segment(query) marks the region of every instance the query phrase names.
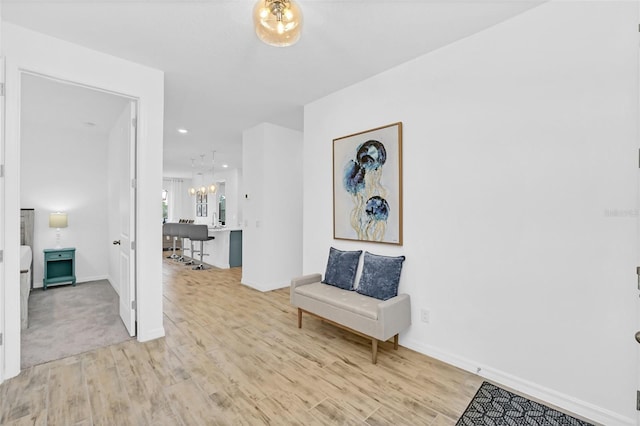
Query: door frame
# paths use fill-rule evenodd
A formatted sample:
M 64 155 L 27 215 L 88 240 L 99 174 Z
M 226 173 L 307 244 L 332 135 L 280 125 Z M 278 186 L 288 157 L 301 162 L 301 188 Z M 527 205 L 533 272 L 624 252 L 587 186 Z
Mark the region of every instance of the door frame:
M 19 216 L 20 195 L 18 191 L 19 133 L 19 70 L 25 70 L 83 84 L 138 99 L 138 142 L 137 151 L 138 163 L 137 218 L 136 260 L 137 294 L 137 340 L 142 342 L 164 337 L 161 257 L 159 243 L 162 233 L 162 217 L 158 199 L 162 188 L 162 174 L 164 106 L 164 71 L 39 33 L 7 22 L 2 22 L 2 53 L 5 58 L 5 129 L 4 152 L 5 156 L 4 207 L 0 220 L 4 222 L 4 289 L 5 293 L 4 306 L 5 311 L 4 338 L 4 381 L 20 373 L 19 300 L 19 288 L 8 284 L 19 280 Z
M 127 106 L 128 116 L 128 142 L 126 148 L 128 161 L 126 169 L 127 204 L 129 208 L 129 212 L 127 228 L 127 247 L 119 246 L 118 266 L 119 280 L 118 286 L 119 290 L 119 314 L 130 336 L 134 337 L 137 333 L 137 310 L 134 305 L 137 298 L 136 271 L 136 252 L 135 248 L 137 236 L 136 232 L 137 218 L 137 147 L 138 135 L 137 116 L 138 112 L 137 101 L 131 100 Z M 125 289 L 123 281 L 122 258 L 125 249 L 127 253 L 127 272 L 126 276 L 127 284 Z M 119 240 L 123 240 L 122 227 L 122 221 L 119 229 L 120 233 L 118 236 Z M 121 202 L 124 191 L 120 186 L 118 193 Z
M 0 315 L 4 310 L 4 315 L 0 316 L 0 333 L 3 333 L 3 343 L 0 347 L 0 384 L 5 379 L 17 375 L 21 370 L 20 363 L 22 358 L 20 344 L 21 339 L 20 320 L 20 308 L 19 304 L 10 303 L 17 298 L 4 283 L 9 282 L 19 282 L 19 267 L 13 274 L 10 270 L 1 271 L 4 282 L 0 280 L 0 305 Z M 0 231 L 13 230 L 12 232 L 0 232 L 0 246 L 5 241 L 5 247 L 13 247 L 14 249 L 5 250 L 5 262 L 0 263 L 0 268 L 4 268 L 4 264 L 18 264 L 20 239 L 19 232 L 19 206 L 21 157 L 20 110 L 14 112 L 17 119 L 17 144 L 13 147 L 15 151 L 5 155 L 5 149 L 11 149 L 6 143 L 3 131 L 2 132 L 2 155 L 0 159 L 11 157 L 17 160 L 12 162 L 13 169 L 11 174 L 7 174 L 5 165 L 5 176 L 12 179 L 13 188 L 17 189 L 16 193 L 7 196 L 14 196 L 17 201 L 17 209 L 15 219 L 6 217 L 4 221 L 0 220 Z M 129 100 L 132 109 L 138 118 L 140 106 L 140 98 L 83 83 L 74 81 L 21 67 L 17 67 L 17 81 L 15 85 L 17 105 L 22 103 L 22 75 L 30 75 L 48 79 L 62 83 L 78 86 L 90 90 L 95 90 L 117 96 Z M 138 179 L 138 145 L 139 133 L 136 125 L 134 147 L 127 147 L 135 150 L 135 156 L 131 161 L 130 167 L 135 173 L 133 179 Z M 131 234 L 134 241 L 138 240 L 137 202 L 129 206 L 133 228 Z M 134 260 L 131 266 L 136 271 L 132 274 L 135 298 L 139 301 L 138 288 L 138 256 L 134 254 Z M 0 205 L 2 213 L 6 211 L 5 187 L 7 179 L 2 179 L 2 184 Z M 5 129 L 5 109 L 2 108 L 2 126 L 1 130 Z M 138 200 L 138 185 L 132 189 L 134 199 Z M 6 97 L 2 96 L 2 102 L 4 107 Z M 7 322 L 12 325 L 11 330 L 6 326 Z M 138 310 L 136 309 L 136 322 L 138 318 Z M 19 285 L 17 290 L 19 295 Z

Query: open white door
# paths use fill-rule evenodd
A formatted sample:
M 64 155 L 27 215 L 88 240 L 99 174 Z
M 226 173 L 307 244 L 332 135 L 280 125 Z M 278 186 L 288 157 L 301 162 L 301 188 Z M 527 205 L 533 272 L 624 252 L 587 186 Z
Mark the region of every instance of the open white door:
M 129 105 L 131 119 L 128 127 L 129 131 L 129 144 L 121 148 L 119 163 L 121 168 L 119 192 L 120 220 L 120 245 L 119 262 L 120 284 L 120 316 L 131 337 L 136 334 L 135 277 L 135 232 L 136 190 L 135 186 L 136 168 L 136 103 L 132 101 Z

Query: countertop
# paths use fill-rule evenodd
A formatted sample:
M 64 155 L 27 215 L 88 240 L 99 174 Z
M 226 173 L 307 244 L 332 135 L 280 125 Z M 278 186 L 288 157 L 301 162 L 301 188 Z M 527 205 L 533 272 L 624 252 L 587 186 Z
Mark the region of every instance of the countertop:
M 213 232 L 232 231 L 240 231 L 243 229 L 240 227 L 218 227 L 208 226 L 208 227 L 209 232 Z

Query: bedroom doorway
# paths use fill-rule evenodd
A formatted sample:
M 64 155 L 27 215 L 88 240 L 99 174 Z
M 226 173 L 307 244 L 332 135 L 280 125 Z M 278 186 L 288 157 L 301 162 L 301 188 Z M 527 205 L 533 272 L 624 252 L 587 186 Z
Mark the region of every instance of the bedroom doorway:
M 94 336 L 105 330 L 105 344 L 117 343 L 112 340 L 136 335 L 135 282 L 136 189 L 132 183 L 135 179 L 137 130 L 136 125 L 137 101 L 128 97 L 30 72 L 21 72 L 20 149 L 20 204 L 22 208 L 33 208 L 35 212 L 34 240 L 32 249 L 34 258 L 32 295 L 37 296 L 39 309 L 60 309 L 59 313 L 48 312 L 53 318 L 72 313 L 73 309 L 62 309 L 57 301 L 48 306 L 47 300 L 53 300 L 53 295 L 69 294 L 71 298 L 66 303 L 85 306 L 84 314 L 78 309 L 79 318 L 64 317 L 67 324 L 85 323 L 89 332 L 82 346 L 59 343 L 57 357 L 73 355 L 69 351 L 77 350 L 83 352 L 101 344 Z M 64 248 L 75 248 L 76 288 L 62 282 L 60 288 L 47 286 L 47 291 L 42 290 L 44 273 L 43 249 L 55 248 L 56 234 L 60 235 L 60 245 Z M 49 215 L 54 212 L 65 212 L 68 218 L 67 227 L 57 230 L 49 227 Z M 87 317 L 93 306 L 100 302 L 101 316 Z M 27 329 L 22 331 L 24 340 L 34 331 Z M 120 327 L 121 331 L 106 329 L 113 326 Z M 96 323 L 98 317 L 104 320 L 104 325 Z M 40 346 L 47 347 L 54 345 L 41 342 Z M 98 292 L 90 293 L 88 284 Z M 45 314 L 44 319 L 40 324 L 49 323 Z M 121 245 L 114 245 L 114 241 L 122 241 Z M 78 336 L 77 328 L 71 335 Z

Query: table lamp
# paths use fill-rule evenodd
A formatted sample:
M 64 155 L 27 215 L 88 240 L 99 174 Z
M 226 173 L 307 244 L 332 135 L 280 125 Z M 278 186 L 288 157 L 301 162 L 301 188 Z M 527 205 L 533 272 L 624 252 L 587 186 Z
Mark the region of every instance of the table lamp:
M 56 228 L 56 244 L 55 248 L 57 249 L 62 248 L 60 244 L 60 228 L 66 228 L 68 225 L 67 213 L 59 212 L 50 213 L 49 220 L 49 228 Z

